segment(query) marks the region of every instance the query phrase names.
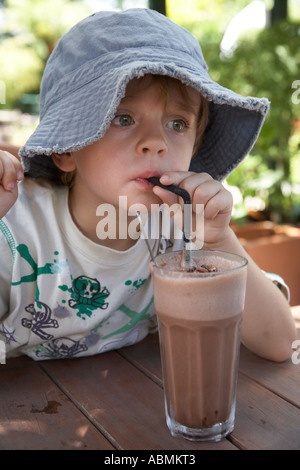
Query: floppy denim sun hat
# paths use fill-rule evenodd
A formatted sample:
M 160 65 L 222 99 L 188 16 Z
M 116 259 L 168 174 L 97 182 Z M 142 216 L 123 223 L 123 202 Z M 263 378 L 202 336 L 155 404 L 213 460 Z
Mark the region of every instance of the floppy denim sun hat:
M 192 161 L 190 169 L 196 172 L 208 172 L 214 179 L 222 180 L 239 164 L 250 151 L 256 141 L 269 107 L 269 101 L 264 98 L 244 97 L 219 85 L 211 79 L 198 42 L 189 32 L 158 12 L 148 9 L 131 9 L 121 12 L 101 12 L 93 14 L 80 22 L 61 38 L 47 63 L 41 83 L 40 100 L 40 122 L 35 131 L 26 143 L 19 151 L 25 171 L 32 176 L 45 176 L 54 180 L 57 176 L 57 169 L 52 161 L 51 154 L 76 151 L 100 139 L 105 133 L 126 90 L 126 86 L 131 79 L 149 74 L 165 75 L 178 79 L 185 84 L 193 87 L 210 101 L 210 117 L 201 148 Z

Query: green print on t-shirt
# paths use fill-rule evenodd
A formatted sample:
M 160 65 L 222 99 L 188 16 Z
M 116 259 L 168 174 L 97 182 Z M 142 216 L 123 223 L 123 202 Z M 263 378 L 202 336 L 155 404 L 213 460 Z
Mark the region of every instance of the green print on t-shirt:
M 119 329 L 107 335 L 102 338 L 103 340 L 108 338 L 114 335 L 116 335 L 124 333 L 130 330 L 139 322 L 143 320 L 149 320 L 151 317 L 151 315 L 147 313 L 150 307 L 153 302 L 153 297 L 148 304 L 141 312 L 137 312 L 127 307 L 127 306 L 123 304 L 119 307 L 118 311 L 119 310 L 126 314 L 129 318 L 129 322 Z
M 20 281 L 12 282 L 12 286 L 16 286 L 22 284 L 22 283 L 33 282 L 37 281 L 38 276 L 48 274 L 52 275 L 61 273 L 68 265 L 67 260 L 57 260 L 53 263 L 47 263 L 43 266 L 39 267 L 33 258 L 29 251 L 29 248 L 24 244 L 19 244 L 16 248 L 22 258 L 30 265 L 32 269 L 32 273 L 21 277 Z M 36 300 L 39 300 L 39 290 L 37 285 L 36 294 Z M 54 252 L 54 254 L 58 254 L 58 252 Z
M 68 265 L 67 261 L 63 261 L 57 260 L 56 264 L 52 263 L 46 263 L 43 267 L 38 267 L 36 263 L 32 257 L 27 246 L 23 244 L 16 247 L 16 249 L 24 260 L 26 260 L 33 270 L 31 274 L 21 277 L 20 281 L 12 282 L 12 285 L 18 285 L 25 282 L 35 282 L 38 276 L 44 274 L 56 274 L 61 273 L 64 268 Z

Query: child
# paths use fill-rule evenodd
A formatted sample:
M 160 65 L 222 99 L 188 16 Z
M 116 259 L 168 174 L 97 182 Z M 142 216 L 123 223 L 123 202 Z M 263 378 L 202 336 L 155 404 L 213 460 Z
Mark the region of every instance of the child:
M 198 42 L 188 32 L 152 10 L 134 9 L 119 13 L 101 12 L 84 19 L 62 38 L 47 63 L 41 86 L 41 118 L 39 126 L 19 152 L 27 177 L 18 185 L 21 167 L 17 159 L 7 152 L 0 152 L 1 198 L 1 215 L 7 214 L 0 223 L 0 338 L 5 341 L 8 356 L 26 354 L 35 360 L 90 355 L 132 344 L 144 338 L 156 326 L 147 247 L 143 239 L 130 236 L 130 228 L 137 218 L 126 210 L 134 204 L 150 212 L 153 205 L 180 203 L 174 194 L 147 181 L 150 176 L 160 177 L 161 183 L 178 185 L 189 191 L 195 209 L 197 204 L 204 204 L 204 247 L 229 251 L 246 256 L 249 261 L 247 292 L 242 334 L 244 344 L 259 355 L 277 361 L 285 360 L 291 353 L 291 345 L 296 336 L 294 324 L 286 298 L 247 255 L 229 227 L 233 199 L 221 182 L 250 151 L 258 135 L 269 105 L 267 100 L 240 96 L 210 80 Z M 154 253 L 168 249 L 182 249 L 179 237 L 165 235 L 164 228 L 154 220 L 149 241 Z M 114 209 L 116 236 L 104 237 L 105 210 Z

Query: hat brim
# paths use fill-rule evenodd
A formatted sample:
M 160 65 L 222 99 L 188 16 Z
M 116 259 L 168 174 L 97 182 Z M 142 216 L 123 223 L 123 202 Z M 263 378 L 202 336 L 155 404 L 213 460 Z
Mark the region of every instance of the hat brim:
M 51 157 L 52 153 L 64 153 L 78 150 L 102 138 L 110 124 L 121 101 L 125 94 L 127 84 L 131 79 L 149 74 L 167 75 L 195 88 L 210 101 L 210 117 L 201 148 L 191 162 L 191 170 L 197 172 L 208 172 L 214 179 L 223 180 L 249 153 L 257 139 L 269 107 L 269 101 L 264 98 L 245 97 L 225 88 L 213 81 L 205 70 L 195 67 L 192 63 L 183 68 L 181 58 L 180 63 L 176 64 L 176 57 L 168 57 L 162 61 L 162 55 L 155 57 L 152 50 L 144 51 L 144 57 L 151 57 L 151 61 L 133 60 L 134 56 L 141 57 L 143 52 L 139 49 L 138 51 L 130 50 L 130 56 L 123 60 L 120 65 L 108 69 L 103 73 L 97 69 L 84 86 L 77 88 L 75 75 L 73 90 L 50 103 L 34 133 L 20 150 L 20 154 L 25 171 L 32 176 L 43 176 L 53 179 L 57 177 L 57 171 Z

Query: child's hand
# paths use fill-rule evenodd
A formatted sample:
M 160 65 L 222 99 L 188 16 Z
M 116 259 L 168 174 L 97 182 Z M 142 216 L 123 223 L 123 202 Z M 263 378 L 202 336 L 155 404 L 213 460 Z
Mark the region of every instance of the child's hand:
M 23 170 L 19 159 L 14 156 L 8 152 L 0 150 L 0 219 L 5 215 L 15 202 L 18 196 L 18 192 L 17 183 L 24 178 Z
M 187 190 L 191 196 L 193 208 L 193 231 L 196 227 L 196 205 L 204 205 L 204 243 L 206 248 L 217 248 L 221 249 L 222 245 L 229 231 L 229 225 L 231 218 L 233 202 L 231 193 L 225 189 L 223 185 L 206 173 L 178 172 L 165 172 L 160 179 L 162 184 L 175 184 Z M 166 204 L 170 206 L 176 202 L 183 205 L 182 199 L 174 194 L 162 188 L 155 186 L 152 191 Z

